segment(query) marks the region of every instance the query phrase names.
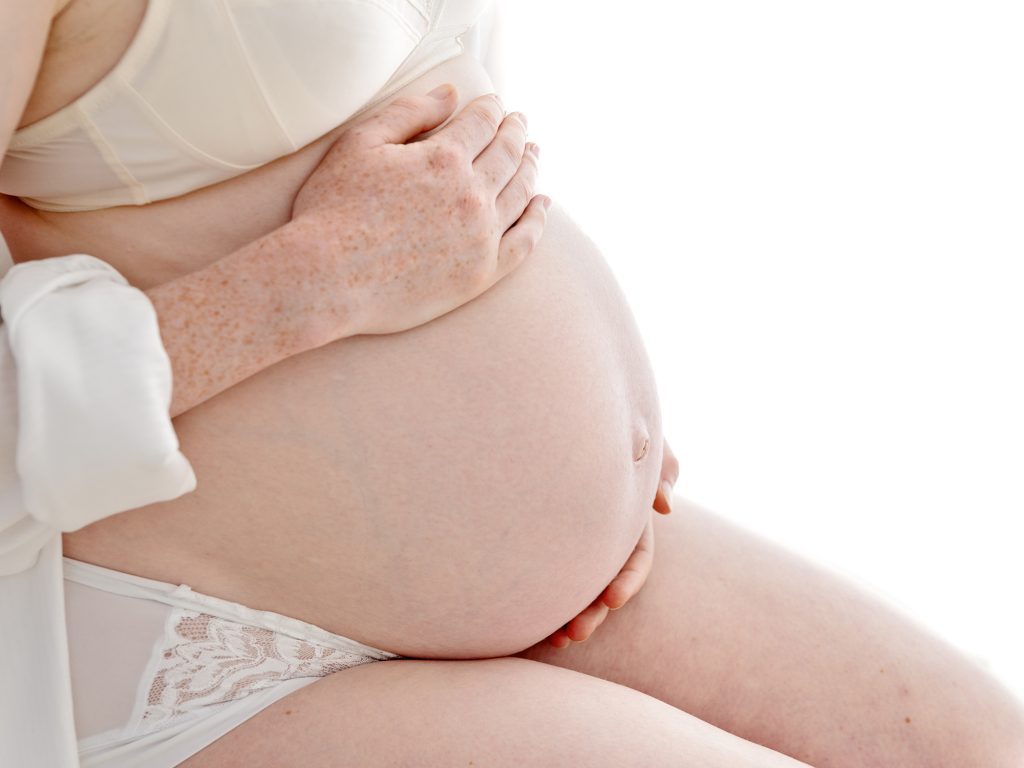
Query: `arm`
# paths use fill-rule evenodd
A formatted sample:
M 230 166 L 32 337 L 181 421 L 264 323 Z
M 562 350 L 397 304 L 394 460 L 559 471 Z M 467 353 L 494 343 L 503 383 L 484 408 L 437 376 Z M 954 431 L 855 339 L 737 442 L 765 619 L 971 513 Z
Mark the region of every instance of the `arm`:
M 0 0 L 0 51 L 4 52 L 0 60 L 0 162 L 27 102 L 40 66 L 51 20 L 56 8 L 53 2 L 25 2 L 21 0 Z
M 451 90 L 445 95 L 400 98 L 378 113 L 361 120 L 338 139 L 298 193 L 291 222 L 200 270 L 146 291 L 160 319 L 161 335 L 174 372 L 173 417 L 284 358 L 354 334 L 394 333 L 425 323 L 474 298 L 522 262 L 539 240 L 545 218 L 546 198 L 533 195 L 537 155 L 526 151 L 525 128 L 518 118 L 503 119 L 499 105 L 487 96 L 477 98 L 429 139 L 406 145 L 409 140 L 435 128 L 450 115 L 457 102 Z M 449 202 L 467 201 L 454 213 Z
M 303 251 L 294 228 L 287 225 L 199 270 L 145 291 L 157 313 L 163 345 L 170 359 L 174 382 L 169 415 L 173 418 L 277 362 L 314 346 L 305 340 L 303 308 L 298 297 L 303 296 L 302 273 L 295 256 Z
M 280 274 L 283 263 L 279 253 L 286 248 L 287 233 L 281 229 L 202 270 L 146 291 L 158 314 L 162 339 L 175 375 L 170 412 L 172 418 L 244 379 L 290 355 L 302 351 L 301 338 L 288 323 L 295 317 L 281 312 L 288 275 Z M 0 0 L 0 83 L 0 162 L 29 97 L 41 62 L 52 18 L 60 4 L 17 0 Z
M 435 136 L 406 146 L 407 140 L 440 123 L 456 106 L 453 89 L 441 87 L 431 95 L 401 98 L 340 136 L 296 196 L 291 222 L 199 271 L 142 292 L 106 262 L 82 253 L 16 263 L 0 280 L 0 344 L 11 352 L 0 360 L 0 422 L 15 426 L 0 432 L 0 465 L 18 472 L 0 478 L 0 496 L 21 501 L 0 511 L 0 574 L 29 567 L 48 532 L 77 530 L 113 513 L 179 497 L 195 488 L 196 478 L 181 451 L 169 418 L 281 359 L 352 335 L 397 332 L 421 325 L 473 299 L 521 263 L 541 238 L 546 199 L 532 194 L 537 156 L 516 148 L 526 146 L 523 122 L 513 117 L 501 121 L 498 101 L 488 96 L 477 98 Z M 182 376 L 172 412 L 174 366 Z

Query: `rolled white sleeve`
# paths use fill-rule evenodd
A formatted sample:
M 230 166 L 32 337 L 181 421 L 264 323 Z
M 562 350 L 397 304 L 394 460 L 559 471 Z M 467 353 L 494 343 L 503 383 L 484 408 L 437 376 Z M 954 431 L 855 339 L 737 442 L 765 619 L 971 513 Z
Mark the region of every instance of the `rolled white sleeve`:
M 67 651 L 60 535 L 116 513 L 175 498 L 196 488 L 196 479 L 190 464 L 182 454 L 169 415 L 172 380 L 170 362 L 161 342 L 155 310 L 145 293 L 131 286 L 113 267 L 92 256 L 77 254 L 18 264 L 6 270 L 0 266 L 0 564 L 0 765 L 24 768 L 78 768 Z
M 181 452 L 169 415 L 172 380 L 170 362 L 161 342 L 155 310 L 145 293 L 131 286 L 112 266 L 90 255 L 78 254 L 13 265 L 0 282 L 0 313 L 3 319 L 4 396 L 8 401 L 4 416 L 16 436 L 15 465 L 24 511 L 35 523 L 6 519 L 0 525 L 0 574 L 26 567 L 31 548 L 40 546 L 36 522 L 57 531 L 73 531 L 112 514 L 180 496 L 196 488 L 194 470 Z M 11 399 L 12 377 L 16 397 Z

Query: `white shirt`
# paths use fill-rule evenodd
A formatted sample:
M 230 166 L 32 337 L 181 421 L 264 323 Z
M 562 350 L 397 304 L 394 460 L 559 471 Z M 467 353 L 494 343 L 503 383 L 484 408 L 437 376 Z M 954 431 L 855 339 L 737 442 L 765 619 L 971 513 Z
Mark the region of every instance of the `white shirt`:
M 108 515 L 183 495 L 197 487 L 192 467 L 181 453 L 170 419 L 171 367 L 160 339 L 155 312 L 147 297 L 104 262 L 81 253 L 13 266 L 0 236 L 0 470 L 0 765 L 22 768 L 75 768 L 79 765 L 73 717 L 64 608 L 61 532 L 75 530 Z

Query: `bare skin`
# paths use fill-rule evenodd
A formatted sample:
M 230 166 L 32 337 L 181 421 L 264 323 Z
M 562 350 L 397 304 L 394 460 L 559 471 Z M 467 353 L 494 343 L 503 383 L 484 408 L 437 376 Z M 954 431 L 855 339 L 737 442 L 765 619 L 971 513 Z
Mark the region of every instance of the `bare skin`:
M 598 250 L 556 203 L 532 258 L 480 297 L 433 321 L 398 335 L 352 337 L 288 358 L 181 415 L 174 423 L 201 484 L 196 494 L 123 514 L 64 537 L 73 557 L 301 618 L 367 643 L 425 660 L 377 663 L 340 672 L 278 702 L 183 765 L 397 765 L 427 753 L 425 764 L 450 764 L 455 757 L 496 765 L 560 763 L 786 767 L 800 765 L 782 752 L 820 766 L 1019 766 L 1024 755 L 1020 705 L 968 661 L 869 597 L 675 498 L 673 514 L 653 517 L 655 554 L 649 583 L 586 642 L 561 652 L 541 643 L 602 595 L 647 528 L 664 467 L 660 414 L 652 374 L 627 306 Z M 157 285 L 195 270 L 287 222 L 293 197 L 330 146 L 322 141 L 270 166 L 198 193 L 144 208 L 39 216 L 20 228 L 26 247 L 93 252 L 124 270 L 136 284 Z M 459 56 L 407 86 L 406 93 L 424 93 L 444 81 L 454 82 L 464 100 L 490 91 L 490 80 L 473 60 Z M 896 665 L 898 683 L 866 673 Z M 521 653 L 535 659 L 459 660 Z
M 503 669 L 478 662 L 392 661 L 344 670 L 278 702 L 184 764 L 188 768 L 231 766 L 305 766 L 484 765 L 641 765 L 715 768 L 811 765 L 820 768 L 1016 768 L 1024 755 L 1024 710 L 1003 687 L 948 644 L 908 620 L 877 597 L 676 494 L 671 515 L 653 517 L 658 547 L 652 572 L 643 589 L 588 640 L 560 651 L 543 642 L 516 656 L 539 666 Z M 577 676 L 548 676 L 545 664 L 572 670 Z M 295 737 L 301 721 L 317 736 L 307 741 Z M 622 687 L 594 688 L 594 677 Z M 701 721 L 722 730 L 704 731 L 696 724 Z
M 380 768 L 391 766 L 518 768 L 525 766 L 584 766 L 595 768 L 650 766 L 654 768 L 808 768 L 804 763 L 739 738 L 640 692 L 590 676 L 515 657 L 472 661 L 389 661 L 352 668 L 325 678 L 272 705 L 184 763 L 180 768 Z
M 591 639 L 560 651 L 542 643 L 518 655 L 607 679 L 644 692 L 730 732 L 822 768 L 945 768 L 1024 765 L 1024 709 L 1010 692 L 957 649 L 910 620 L 878 596 L 676 494 L 671 515 L 653 517 L 656 547 L 651 574 L 641 591 L 620 610 L 614 611 Z

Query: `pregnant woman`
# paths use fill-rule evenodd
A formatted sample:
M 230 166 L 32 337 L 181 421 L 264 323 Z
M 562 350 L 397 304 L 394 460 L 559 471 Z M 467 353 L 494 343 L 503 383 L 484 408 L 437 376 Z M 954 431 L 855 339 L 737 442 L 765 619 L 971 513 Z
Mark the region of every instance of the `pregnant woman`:
M 662 432 L 655 380 L 630 311 L 599 250 L 561 207 L 533 194 L 536 162 L 521 115 L 504 113 L 485 61 L 495 10 L 486 0 L 59 0 L 54 8 L 1 0 L 8 40 L 4 100 L 0 224 L 15 264 L 81 252 L 105 261 L 151 298 L 174 372 L 173 427 L 198 480 L 194 491 L 102 519 L 62 536 L 75 729 L 82 766 L 254 766 L 529 765 L 758 767 L 1019 766 L 1024 762 L 1024 711 L 1018 701 L 962 654 L 850 585 L 660 488 L 676 471 Z M 634 108 L 612 96 L 594 110 Z

